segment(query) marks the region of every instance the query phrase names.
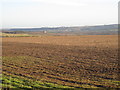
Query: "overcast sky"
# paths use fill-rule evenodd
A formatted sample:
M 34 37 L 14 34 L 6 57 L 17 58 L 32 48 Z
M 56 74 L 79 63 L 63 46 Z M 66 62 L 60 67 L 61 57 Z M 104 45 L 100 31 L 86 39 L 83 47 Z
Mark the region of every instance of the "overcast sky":
M 53 27 L 60 26 L 79 26 L 90 25 L 109 24 L 114 24 L 118 23 L 118 1 L 120 0 L 0 0 L 2 7 L 0 14 L 2 19 L 2 26 L 3 28 L 22 27 L 44 27 L 55 26 Z

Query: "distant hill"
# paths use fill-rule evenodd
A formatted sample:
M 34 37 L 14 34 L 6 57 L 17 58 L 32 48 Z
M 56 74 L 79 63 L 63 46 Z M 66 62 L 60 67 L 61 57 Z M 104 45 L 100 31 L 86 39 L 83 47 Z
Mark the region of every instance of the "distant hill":
M 60 34 L 61 33 L 75 35 L 106 35 L 117 34 L 118 32 L 118 24 L 112 24 L 110 25 L 104 25 L 90 26 L 83 26 L 69 27 L 54 27 L 56 28 L 52 27 L 54 28 L 49 27 L 35 28 L 13 28 L 8 30 L 10 31 L 14 31 L 15 32 L 22 31 L 27 32 L 25 31 L 30 32 L 38 32 L 47 31 L 49 33 L 59 33 Z

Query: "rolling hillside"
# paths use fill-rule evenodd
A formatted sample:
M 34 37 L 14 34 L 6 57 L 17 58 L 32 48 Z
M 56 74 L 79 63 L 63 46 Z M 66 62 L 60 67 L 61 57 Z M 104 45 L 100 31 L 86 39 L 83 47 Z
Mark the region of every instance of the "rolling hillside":
M 105 25 L 91 26 L 82 26 L 68 27 L 49 27 L 35 28 L 17 28 L 7 29 L 7 31 L 5 30 L 2 31 L 6 33 L 10 32 L 11 34 L 11 32 L 16 33 L 16 32 L 19 33 L 17 32 L 22 33 L 20 32 L 24 33 L 22 32 L 26 33 L 35 34 L 39 35 L 40 33 L 40 35 L 43 34 L 42 32 L 46 31 L 48 35 L 113 35 L 118 34 L 118 26 L 117 24 L 114 24 L 110 25 Z

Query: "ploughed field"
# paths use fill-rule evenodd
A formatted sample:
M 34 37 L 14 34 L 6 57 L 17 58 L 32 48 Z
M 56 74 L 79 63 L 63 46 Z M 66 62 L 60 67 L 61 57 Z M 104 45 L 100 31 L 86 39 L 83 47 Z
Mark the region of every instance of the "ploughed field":
M 2 38 L 3 45 L 2 48 L 3 49 L 2 53 L 3 62 L 2 60 L 4 80 L 3 81 L 4 87 L 20 87 L 21 84 L 25 86 L 25 87 L 34 88 L 105 88 L 103 87 L 119 88 L 120 82 L 118 76 L 119 72 L 118 61 L 118 36 L 116 35 L 95 35 L 91 36 L 87 35 L 89 36 L 51 36 L 29 37 L 10 37 Z M 45 84 L 37 84 L 36 87 L 34 83 L 26 83 L 22 80 L 31 80 L 36 83 L 40 82 Z M 14 81 L 10 81 L 10 77 L 15 78 L 20 78 L 21 81 Z M 14 83 L 13 82 L 17 82 L 17 85 Z M 10 84 L 10 86 L 7 85 Z

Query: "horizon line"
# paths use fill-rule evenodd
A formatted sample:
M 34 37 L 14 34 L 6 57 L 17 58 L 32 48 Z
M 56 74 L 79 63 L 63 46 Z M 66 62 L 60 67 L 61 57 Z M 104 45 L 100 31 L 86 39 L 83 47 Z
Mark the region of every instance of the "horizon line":
M 100 24 L 88 25 L 75 25 L 71 26 L 73 25 L 69 26 L 47 26 L 35 27 L 10 27 L 6 28 L 0 27 L 0 29 L 8 29 L 21 28 L 21 29 L 24 28 L 52 28 L 65 27 L 79 27 L 92 26 L 97 26 L 110 25 L 118 25 L 118 23 L 114 23 L 112 24 Z

